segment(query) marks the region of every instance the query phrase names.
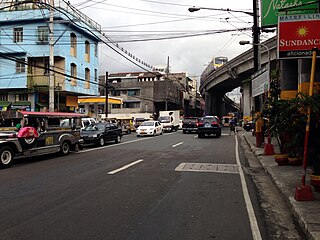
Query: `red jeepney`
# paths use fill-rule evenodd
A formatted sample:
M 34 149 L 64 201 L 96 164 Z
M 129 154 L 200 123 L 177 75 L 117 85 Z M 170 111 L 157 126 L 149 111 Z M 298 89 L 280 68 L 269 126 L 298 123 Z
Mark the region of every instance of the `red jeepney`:
M 16 111 L 0 111 L 0 168 L 5 168 L 10 167 L 16 157 L 24 156 L 27 157 L 60 152 L 63 155 L 67 155 L 71 151 L 77 151 L 82 144 L 80 137 L 81 119 L 85 115 L 76 113 L 56 112 L 38 112 Z

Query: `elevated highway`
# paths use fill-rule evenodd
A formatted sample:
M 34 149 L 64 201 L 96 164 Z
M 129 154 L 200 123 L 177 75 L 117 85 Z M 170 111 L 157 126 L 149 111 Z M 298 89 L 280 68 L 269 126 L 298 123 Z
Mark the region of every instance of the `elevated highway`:
M 244 106 L 240 106 L 243 108 L 251 109 L 251 93 L 250 86 L 247 82 L 251 80 L 251 76 L 254 72 L 253 47 L 251 49 L 232 59 L 222 66 L 215 70 L 210 68 L 213 64 L 212 62 L 201 75 L 200 92 L 205 99 L 205 112 L 209 115 L 223 115 L 228 111 L 226 108 L 226 102 L 224 99 L 224 95 L 236 88 L 248 84 L 243 93 L 243 100 L 242 102 Z M 268 65 L 270 54 L 270 62 L 273 64 L 277 58 L 277 41 L 276 37 L 273 37 L 264 42 L 261 43 L 260 51 L 261 57 L 261 64 L 262 68 Z M 238 45 L 240 49 L 242 46 Z

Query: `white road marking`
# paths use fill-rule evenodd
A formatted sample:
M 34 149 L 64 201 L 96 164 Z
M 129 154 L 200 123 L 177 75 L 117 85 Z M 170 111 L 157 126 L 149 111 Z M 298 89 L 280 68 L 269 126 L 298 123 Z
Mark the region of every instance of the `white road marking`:
M 147 140 L 149 139 L 150 141 L 150 138 L 141 138 L 139 139 L 138 139 L 130 141 L 125 142 L 121 142 L 117 144 L 108 145 L 100 147 L 93 148 L 79 151 L 80 152 L 74 152 L 79 154 L 80 153 L 88 152 L 93 151 L 95 151 L 101 149 L 112 147 L 113 147 L 126 144 L 136 142 Z
M 185 142 L 182 142 L 178 143 L 174 145 L 171 146 L 174 148 L 184 143 Z
M 254 211 L 251 200 L 249 194 L 247 186 L 245 179 L 244 173 L 240 162 L 239 153 L 238 143 L 237 136 L 235 136 L 236 146 L 235 144 L 236 160 L 239 170 L 240 178 L 242 186 L 244 197 L 249 218 L 252 234 L 254 240 L 262 240 L 262 239 L 258 225 Z
M 198 138 L 197 134 L 195 137 L 194 135 L 194 138 Z
M 118 169 L 108 172 L 109 176 L 110 175 L 117 173 L 126 169 L 137 164 L 144 161 L 142 160 L 144 159 L 140 159 L 136 161 L 126 165 Z

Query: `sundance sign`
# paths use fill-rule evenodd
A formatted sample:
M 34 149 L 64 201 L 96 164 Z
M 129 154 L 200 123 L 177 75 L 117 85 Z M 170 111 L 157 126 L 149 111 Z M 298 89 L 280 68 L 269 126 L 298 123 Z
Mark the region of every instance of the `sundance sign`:
M 299 58 L 308 58 L 312 56 L 312 49 L 315 47 L 320 48 L 320 14 L 308 14 L 304 15 L 279 16 L 278 29 L 278 59 Z

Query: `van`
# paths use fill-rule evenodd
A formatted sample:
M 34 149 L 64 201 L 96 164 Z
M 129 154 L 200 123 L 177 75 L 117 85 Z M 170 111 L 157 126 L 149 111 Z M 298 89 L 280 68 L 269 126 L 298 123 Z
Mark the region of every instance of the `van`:
M 84 117 L 86 118 L 82 118 L 81 121 L 81 130 L 85 128 L 87 126 L 94 123 L 97 123 L 97 120 L 94 118 L 88 117 Z

